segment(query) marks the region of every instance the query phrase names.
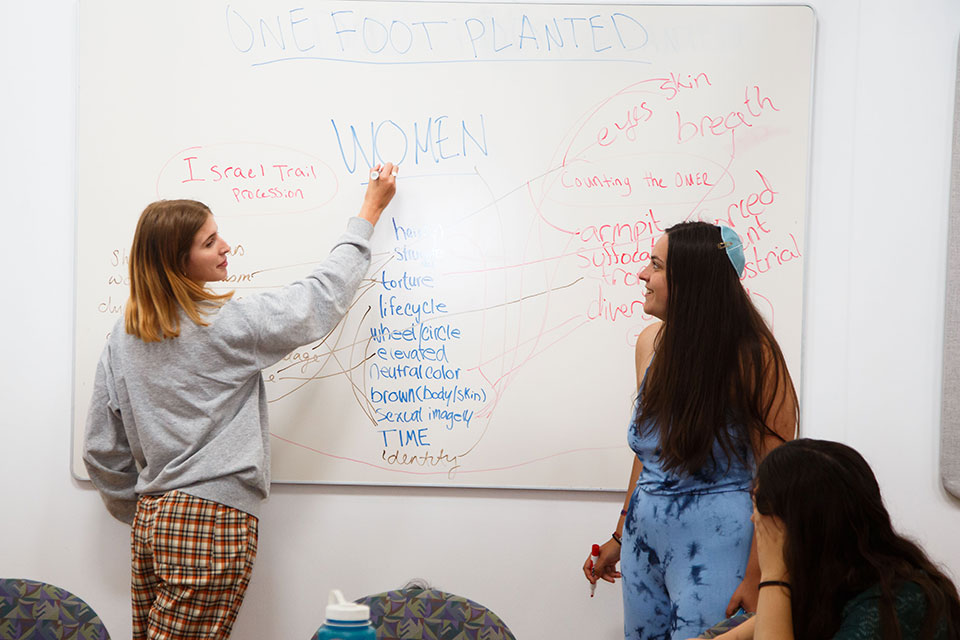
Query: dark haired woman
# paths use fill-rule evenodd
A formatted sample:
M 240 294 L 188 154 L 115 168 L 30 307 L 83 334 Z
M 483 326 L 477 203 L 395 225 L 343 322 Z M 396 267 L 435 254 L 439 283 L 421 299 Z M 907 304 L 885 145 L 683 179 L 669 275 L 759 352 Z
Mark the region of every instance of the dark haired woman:
M 226 279 L 229 246 L 220 236 L 213 215 L 204 204 L 190 200 L 158 201 L 145 208 L 136 227 L 130 258 L 131 287 L 124 318 L 117 322 L 99 360 L 85 434 L 84 463 L 111 514 L 132 526 L 132 638 L 227 639 L 248 584 L 256 553 L 259 504 L 269 493 L 269 440 L 265 390 L 261 371 L 297 347 L 320 339 L 340 322 L 369 266 L 372 229 L 395 192 L 394 166 L 388 163 L 371 177 L 359 215 L 349 220 L 347 230 L 327 257 L 309 276 L 277 291 L 235 299 L 209 291 L 206 283 Z
M 852 640 L 960 640 L 960 603 L 955 585 L 929 559 L 920 547 L 894 532 L 875 477 L 863 456 L 844 444 L 802 438 L 771 451 L 759 467 L 756 482 L 754 519 L 762 578 L 757 616 L 719 638 L 769 640 L 817 639 Z
M 699 222 L 675 224 L 654 245 L 650 264 L 639 274 L 646 284 L 644 311 L 661 320 L 642 331 L 636 344 L 637 402 L 627 441 L 636 453 L 624 506 L 611 540 L 603 545 L 596 567 L 584 564 L 585 577 L 593 583 L 599 578 L 611 582 L 622 574 L 626 639 L 633 640 L 690 638 L 739 607 L 753 611 L 760 576 L 752 541 L 750 490 L 756 461 L 775 445 L 794 437 L 797 420 L 796 394 L 779 346 L 740 283 L 744 262 L 741 240 L 732 229 Z

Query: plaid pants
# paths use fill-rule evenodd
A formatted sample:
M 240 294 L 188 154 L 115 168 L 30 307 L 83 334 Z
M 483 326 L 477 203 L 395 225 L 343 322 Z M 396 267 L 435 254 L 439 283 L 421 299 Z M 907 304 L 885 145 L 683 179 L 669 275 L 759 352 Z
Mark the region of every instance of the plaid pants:
M 257 519 L 249 514 L 215 502 L 202 499 L 177 491 L 172 491 L 162 495 L 144 495 L 139 498 L 132 533 L 132 598 L 133 640 L 225 640 L 229 636 L 249 582 L 257 550 Z

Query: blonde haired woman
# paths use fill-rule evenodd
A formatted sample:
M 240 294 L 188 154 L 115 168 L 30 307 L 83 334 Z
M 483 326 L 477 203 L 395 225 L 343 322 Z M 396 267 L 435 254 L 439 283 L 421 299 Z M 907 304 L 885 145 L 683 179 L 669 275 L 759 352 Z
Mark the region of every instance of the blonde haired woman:
M 258 504 L 269 494 L 269 430 L 262 370 L 297 347 L 322 338 L 340 321 L 369 265 L 372 229 L 396 191 L 395 167 L 388 162 L 370 182 L 361 208 L 328 256 L 310 275 L 280 290 L 236 299 L 210 291 L 206 283 L 226 279 L 230 247 L 220 235 L 211 211 L 202 203 L 188 200 L 158 201 L 145 208 L 136 227 L 130 258 L 131 291 L 124 318 L 117 323 L 100 357 L 85 433 L 83 462 L 111 514 L 132 526 L 132 576 L 133 638 L 227 639 L 248 584 L 256 553 Z

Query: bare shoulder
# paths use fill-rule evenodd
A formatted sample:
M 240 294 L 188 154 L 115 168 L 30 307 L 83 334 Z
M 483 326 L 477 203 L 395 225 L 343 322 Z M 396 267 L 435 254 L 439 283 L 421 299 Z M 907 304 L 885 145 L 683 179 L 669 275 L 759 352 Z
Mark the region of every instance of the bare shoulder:
M 791 377 L 779 348 L 775 348 L 768 345 L 764 348 L 765 372 L 763 383 L 764 391 L 768 405 L 766 420 L 767 424 L 779 437 L 768 436 L 765 446 L 766 451 L 781 443 L 796 438 L 799 418 L 796 391 Z
M 652 355 L 654 350 L 656 339 L 662 326 L 662 321 L 657 321 L 643 329 L 637 337 L 636 348 L 636 354 L 639 362 L 642 356 L 644 359 L 649 359 Z
M 656 340 L 662 326 L 662 322 L 658 321 L 643 329 L 637 338 L 635 350 L 635 357 L 638 385 L 644 374 L 652 359 L 656 343 Z

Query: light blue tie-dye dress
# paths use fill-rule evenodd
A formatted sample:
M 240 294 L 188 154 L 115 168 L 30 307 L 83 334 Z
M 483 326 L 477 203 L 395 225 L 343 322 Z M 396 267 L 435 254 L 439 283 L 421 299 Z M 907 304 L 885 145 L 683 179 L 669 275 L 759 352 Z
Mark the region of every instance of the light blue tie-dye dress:
M 752 538 L 750 489 L 753 476 L 753 456 L 748 447 L 742 454 L 748 465 L 727 457 L 717 444 L 713 450 L 716 461 L 693 475 L 665 471 L 660 460 L 659 433 L 655 428 L 642 436 L 631 423 L 628 440 L 643 467 L 629 504 L 622 535 L 621 566 L 626 640 L 682 640 L 693 637 L 724 618 L 727 604 L 744 575 Z

